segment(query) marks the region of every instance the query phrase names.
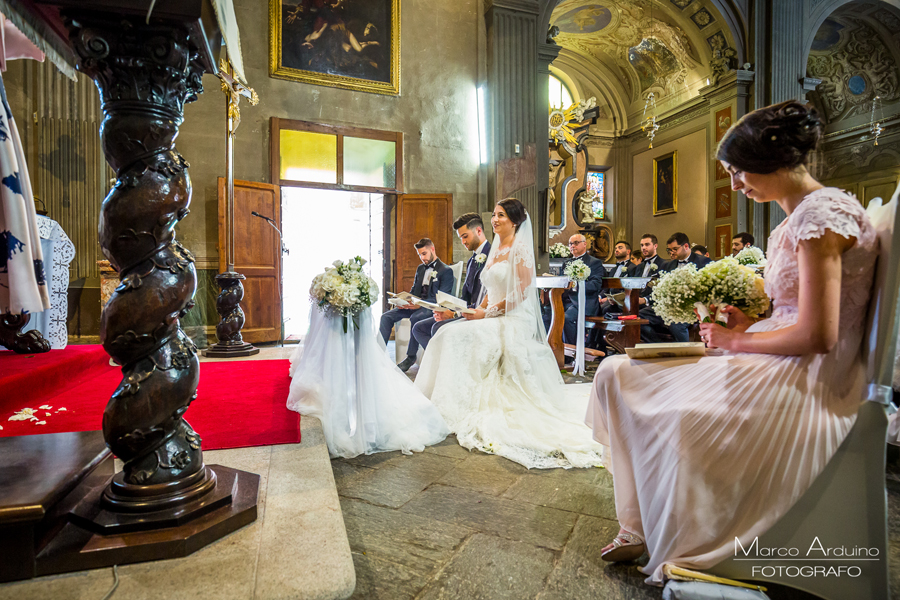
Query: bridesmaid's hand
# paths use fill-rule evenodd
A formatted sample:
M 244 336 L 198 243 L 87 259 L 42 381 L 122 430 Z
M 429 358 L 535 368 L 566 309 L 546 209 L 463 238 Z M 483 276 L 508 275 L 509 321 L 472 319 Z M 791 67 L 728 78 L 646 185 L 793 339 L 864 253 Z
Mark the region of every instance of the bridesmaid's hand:
M 474 309 L 475 314 L 471 314 L 465 313 L 463 315 L 466 320 L 477 320 L 485 318 L 485 310 L 480 307 Z
M 730 305 L 728 305 L 722 308 L 721 313 L 727 315 L 727 322 L 726 327 L 737 332 L 745 332 L 754 322 L 740 310 Z
M 702 341 L 705 342 L 708 348 L 720 348 L 731 351 L 736 351 L 736 343 L 742 333 L 726 327 L 718 323 L 700 323 L 700 336 Z

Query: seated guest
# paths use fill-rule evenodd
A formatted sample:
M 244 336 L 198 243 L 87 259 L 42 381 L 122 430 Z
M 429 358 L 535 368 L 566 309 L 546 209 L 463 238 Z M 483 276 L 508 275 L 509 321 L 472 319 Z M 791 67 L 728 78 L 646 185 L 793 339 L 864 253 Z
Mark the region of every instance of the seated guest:
M 642 361 L 616 356 L 604 360 L 596 373 L 586 420 L 593 427 L 595 440 L 609 447 L 619 534 L 600 553 L 605 561 L 635 560 L 646 552 L 650 560 L 640 569 L 648 576 L 647 583 L 662 584 L 664 564 L 703 571 L 734 555 L 738 543 L 747 548 L 779 521 L 813 485 L 855 423 L 867 380 L 861 350 L 874 272 L 877 235 L 860 202 L 844 191 L 817 183 L 806 167 L 825 128 L 813 110 L 791 101 L 750 112 L 731 127 L 719 145 L 717 157 L 730 176 L 732 187 L 760 205 L 777 202 L 787 216 L 768 238 L 769 264 L 765 287 L 775 306 L 772 316 L 754 323 L 734 307 L 726 307 L 728 324 L 701 323 L 701 337 L 709 347 L 727 350 L 725 355 Z M 847 489 L 848 495 L 865 493 L 861 490 Z
M 633 252 L 631 256 L 630 261 L 632 265 L 639 265 L 642 263 L 643 259 L 641 252 Z
M 669 334 L 678 342 L 689 342 L 689 334 L 688 325 L 683 323 L 676 323 L 666 326 L 652 308 L 652 303 L 640 309 L 639 316 L 651 322 L 641 326 L 641 339 L 646 343 L 658 343 L 663 341 L 662 335 Z M 664 272 L 668 272 L 689 264 L 693 264 L 699 269 L 711 262 L 708 258 L 699 255 L 690 251 L 690 244 L 688 236 L 681 231 L 672 235 L 667 241 L 667 252 L 673 258 L 660 269 Z
M 422 264 L 417 268 L 411 294 L 423 300 L 435 302 L 437 291 L 448 293 L 452 291 L 454 280 L 452 270 L 437 258 L 433 242 L 427 238 L 423 238 L 414 244 Z M 409 318 L 412 328 L 419 321 L 433 316 L 431 311 L 413 304 L 409 304 L 402 307 L 395 308 L 382 314 L 380 322 L 380 332 L 386 344 L 394 324 L 405 318 Z M 401 370 L 406 371 L 415 363 L 419 344 L 411 334 L 407 350 L 407 358 L 397 365 Z
M 565 273 L 565 268 L 571 261 L 580 260 L 592 271 L 587 280 L 578 284 L 585 286 L 585 316 L 597 316 L 600 312 L 600 304 L 599 295 L 602 285 L 602 280 L 606 272 L 602 261 L 586 253 L 586 238 L 580 234 L 575 234 L 570 237 L 568 245 L 573 256 L 565 260 L 562 266 L 562 272 Z M 578 301 L 578 291 L 569 289 L 563 293 L 563 303 L 565 310 L 563 341 L 569 344 L 576 344 L 577 336 Z M 549 332 L 552 315 L 549 307 L 543 307 L 543 317 L 545 328 Z
M 755 244 L 754 236 L 748 233 L 739 233 L 733 237 L 732 244 L 732 255 L 735 256 L 742 250 Z
M 691 252 L 707 258 L 711 258 L 710 257 L 708 249 L 704 246 L 698 244 L 693 246 Z
M 481 288 L 480 276 L 491 247 L 484 234 L 484 228 L 482 218 L 476 213 L 472 212 L 463 215 L 456 219 L 453 226 L 461 242 L 472 254 L 467 263 L 465 280 L 461 290 L 461 299 L 466 302 L 469 308 L 474 308 L 479 299 Z M 462 318 L 454 318 L 454 313 L 450 311 L 435 311 L 431 317 L 420 320 L 412 328 L 412 334 L 423 349 L 427 349 L 428 344 L 439 328 L 451 322 L 458 321 Z
M 665 262 L 657 253 L 658 243 L 657 237 L 653 234 L 646 233 L 642 236 L 640 242 L 640 248 L 642 256 L 642 261 L 632 266 L 628 274 L 629 277 L 651 277 L 658 273 L 660 269 L 664 266 Z M 656 268 L 651 268 L 654 264 Z
M 627 276 L 628 269 L 631 265 L 632 248 L 629 242 L 625 241 L 616 241 L 614 248 L 614 255 L 616 262 L 616 268 L 610 268 L 607 272 L 607 277 L 623 277 Z

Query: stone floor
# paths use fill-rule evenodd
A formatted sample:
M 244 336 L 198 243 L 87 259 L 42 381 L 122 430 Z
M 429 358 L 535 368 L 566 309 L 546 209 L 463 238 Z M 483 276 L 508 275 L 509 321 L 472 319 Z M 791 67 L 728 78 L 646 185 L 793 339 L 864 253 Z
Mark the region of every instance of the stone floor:
M 610 564 L 600 561 L 599 551 L 617 532 L 611 475 L 604 469 L 530 471 L 503 458 L 462 449 L 453 437 L 412 457 L 395 452 L 331 461 L 356 570 L 357 586 L 352 598 L 372 600 L 466 600 L 480 598 L 494 600 L 661 599 L 662 589 L 645 585 L 635 564 Z M 900 495 L 900 489 L 890 490 L 891 580 L 894 595 L 900 593 Z M 793 590 L 768 586 L 772 600 L 807 600 L 815 597 Z

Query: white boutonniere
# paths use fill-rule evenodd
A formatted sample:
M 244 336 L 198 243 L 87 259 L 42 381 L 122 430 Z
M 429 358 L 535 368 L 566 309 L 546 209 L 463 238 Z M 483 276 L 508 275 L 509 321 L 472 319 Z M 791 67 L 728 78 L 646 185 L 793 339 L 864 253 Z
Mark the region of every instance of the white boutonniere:
M 651 273 L 651 274 L 657 271 L 658 269 L 658 265 L 655 263 L 651 263 L 650 267 L 649 268 L 649 273 Z
M 423 279 L 423 285 L 429 285 L 430 281 L 436 278 L 436 273 L 432 268 L 428 268 L 425 273 Z
M 485 263 L 487 257 L 484 253 L 480 253 L 475 256 L 475 262 L 480 265 Z

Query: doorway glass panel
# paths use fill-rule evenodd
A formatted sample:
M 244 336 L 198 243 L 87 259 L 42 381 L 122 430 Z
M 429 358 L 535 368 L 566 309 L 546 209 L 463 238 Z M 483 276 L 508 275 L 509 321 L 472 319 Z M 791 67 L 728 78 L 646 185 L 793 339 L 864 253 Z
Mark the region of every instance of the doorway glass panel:
M 282 191 L 282 223 L 285 240 L 289 253 L 283 257 L 283 297 L 286 340 L 302 340 L 308 331 L 310 311 L 319 309 L 310 301 L 309 290 L 312 279 L 336 260 L 346 261 L 355 256 L 362 256 L 367 262 L 363 270 L 377 282 L 380 291 L 379 300 L 371 307 L 374 323 L 378 323 L 382 312 L 384 260 L 384 245 L 383 216 L 384 196 L 380 194 L 299 188 L 283 186 Z

